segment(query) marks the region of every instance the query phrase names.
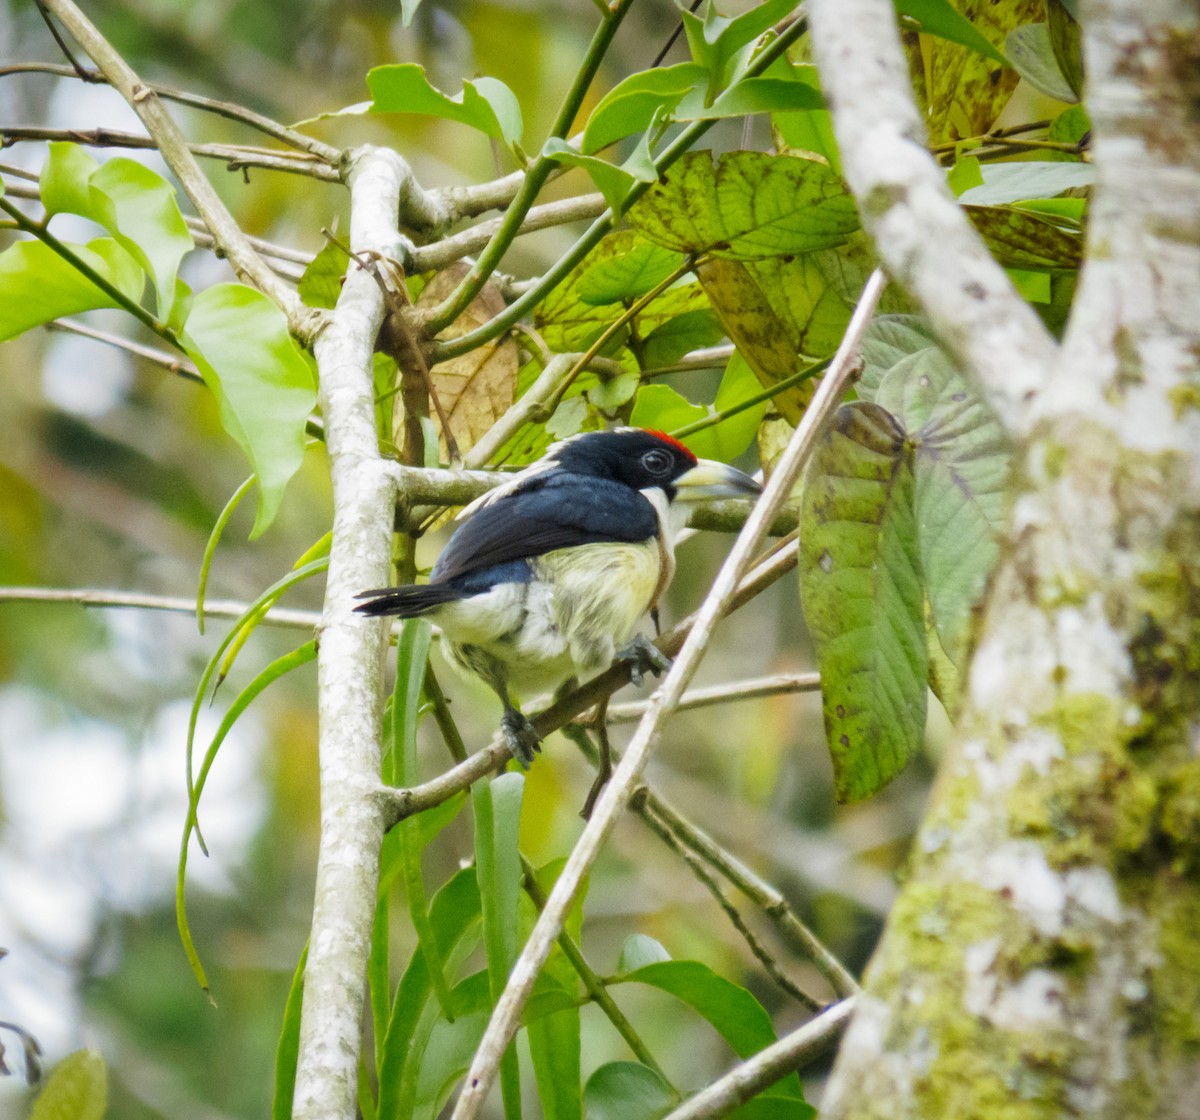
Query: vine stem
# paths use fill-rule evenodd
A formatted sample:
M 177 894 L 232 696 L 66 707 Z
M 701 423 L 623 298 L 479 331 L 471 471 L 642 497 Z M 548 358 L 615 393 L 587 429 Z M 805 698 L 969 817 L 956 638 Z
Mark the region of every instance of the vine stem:
M 694 626 L 635 733 L 618 768 L 601 795 L 594 812 L 573 851 L 511 973 L 510 978 L 496 1006 L 469 1069 L 451 1120 L 474 1120 L 497 1073 L 500 1058 L 517 1031 L 521 1013 L 586 876 L 638 784 L 665 717 L 674 709 L 699 665 L 717 625 L 730 606 L 739 583 L 778 508 L 785 502 L 824 424 L 840 400 L 858 367 L 857 350 L 886 281 L 878 270 L 871 275 L 832 364 L 781 457 L 774 472 L 699 611 Z
M 466 309 L 479 293 L 519 231 L 528 211 L 557 163 L 540 155 L 528 170 L 517 194 L 505 214 L 500 225 L 468 273 L 452 293 L 429 312 L 426 318 L 427 331 L 432 336 L 449 326 Z M 605 9 L 605 15 L 590 44 L 551 129 L 551 138 L 564 138 L 572 125 L 589 87 L 621 23 L 632 5 L 633 0 L 617 0 L 613 7 Z
M 480 327 L 453 340 L 433 344 L 434 361 L 439 362 L 468 352 L 502 334 L 540 303 L 572 270 L 613 227 L 618 216 L 611 208 L 593 222 L 576 242 L 542 277 L 536 285 L 526 291 L 505 310 Z M 759 76 L 807 29 L 806 19 L 797 19 L 759 53 L 739 80 Z M 655 170 L 660 176 L 717 122 L 711 119 L 698 121 L 686 127 L 655 161 Z M 623 214 L 652 186 L 651 182 L 635 182 L 620 207 Z

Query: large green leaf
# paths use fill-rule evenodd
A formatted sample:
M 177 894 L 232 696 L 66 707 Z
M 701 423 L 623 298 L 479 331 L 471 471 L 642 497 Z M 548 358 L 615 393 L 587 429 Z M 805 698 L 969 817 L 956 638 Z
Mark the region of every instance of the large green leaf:
M 101 1055 L 93 1050 L 84 1049 L 73 1052 L 56 1064 L 33 1105 L 29 1120 L 102 1120 L 107 1110 L 107 1068 Z
M 1062 72 L 1051 38 L 1048 26 L 1044 21 L 1021 25 L 1009 33 L 1006 42 L 1006 51 L 1016 71 L 1039 91 L 1059 101 L 1070 104 L 1078 100 L 1076 93 Z
M 468 125 L 506 144 L 519 142 L 523 129 L 520 106 L 511 90 L 497 79 L 484 77 L 464 82 L 462 92 L 452 97 L 435 88 L 427 79 L 424 67 L 412 62 L 375 67 L 367 72 L 367 83 L 372 95 L 371 109 L 376 112 L 397 112 L 430 115 Z
M 897 11 L 918 25 L 922 32 L 968 48 L 1001 65 L 1007 65 L 1006 59 L 977 29 L 972 23 L 947 0 L 894 0 Z
M 160 320 L 171 318 L 178 294 L 176 280 L 181 257 L 193 248 L 193 241 L 178 206 L 174 188 L 161 175 L 132 159 L 117 156 L 101 165 L 74 143 L 53 142 L 40 182 L 47 213 L 70 212 L 92 219 L 108 231 L 138 261 L 154 281 Z
M 869 796 L 901 771 L 921 742 L 925 719 L 927 662 L 912 453 L 903 429 L 889 413 L 874 403 L 858 402 L 842 406 L 820 441 L 807 470 L 802 495 L 800 584 L 805 617 L 816 647 L 821 674 L 824 717 L 839 801 L 853 801 Z
M 998 537 L 1006 512 L 1011 452 L 1001 427 L 991 411 L 940 349 L 929 347 L 899 361 L 884 377 L 874 400 L 899 420 L 915 449 L 916 501 L 921 567 L 941 646 L 953 664 L 963 669 L 972 607 L 977 603 L 998 554 Z
M 1005 267 L 1028 270 L 1073 270 L 1078 268 L 1083 253 L 1083 236 L 1081 231 L 1071 223 L 1008 207 L 984 207 L 965 205 L 963 209 L 998 261 Z
M 598 1068 L 588 1080 L 584 1093 L 587 1120 L 658 1120 L 667 1114 L 678 1101 L 671 1089 L 655 1071 L 637 1062 L 622 1061 L 608 1063 Z
M 94 309 L 120 306 L 113 297 L 98 287 L 61 256 L 40 241 L 19 241 L 0 253 L 0 342 L 12 338 L 31 328 L 64 316 Z M 141 267 L 117 241 L 103 237 L 84 245 L 68 244 L 66 248 L 129 299 L 135 301 L 140 298 L 145 280 Z
M 562 352 L 585 349 L 615 320 L 624 314 L 627 305 L 620 299 L 607 303 L 593 303 L 599 292 L 589 279 L 599 265 L 620 261 L 634 253 L 641 254 L 647 240 L 634 230 L 623 230 L 605 237 L 535 311 L 535 322 L 551 351 Z M 708 308 L 708 301 L 698 283 L 679 282 L 656 297 L 637 317 L 638 333 L 643 337 L 680 314 Z M 618 273 L 621 267 L 618 262 L 614 267 Z
M 926 320 L 919 315 L 880 315 L 873 319 L 864 335 L 860 350 L 865 367 L 855 387 L 861 399 L 874 401 L 883 378 L 893 366 L 908 356 L 937 345 Z
M 518 844 L 518 838 L 524 778 L 520 773 L 506 773 L 488 782 L 477 782 L 471 789 L 475 828 L 475 854 L 481 896 L 484 940 L 492 1002 L 500 998 L 517 955 L 518 911 L 523 873 Z M 520 1117 L 520 1073 L 516 1048 L 510 1045 L 502 1060 L 500 1072 L 505 1115 L 510 1120 Z
M 928 62 L 928 102 L 931 108 L 929 124 L 930 138 L 934 144 L 982 134 L 992 127 L 1016 86 L 1020 76 L 994 57 L 986 57 L 974 49 L 938 36 L 931 41 Z M 1020 25 L 1041 17 L 1044 0 L 954 0 L 954 9 L 967 18 L 984 39 L 998 49 L 1011 31 Z
M 592 111 L 586 125 L 581 151 L 589 156 L 623 137 L 643 132 L 660 111 L 672 109 L 689 90 L 707 80 L 707 72 L 703 66 L 691 62 L 634 73 L 627 77 L 605 95 Z
M 1050 199 L 1068 190 L 1089 186 L 1094 180 L 1094 165 L 1076 162 L 1015 161 L 982 165 L 983 185 L 970 188 L 962 193 L 960 200 L 964 205 L 993 206 L 1031 199 Z
M 251 463 L 259 483 L 260 500 L 251 536 L 261 535 L 277 514 L 286 484 L 300 466 L 304 451 L 306 422 L 316 399 L 311 369 L 289 335 L 285 315 L 265 295 L 244 285 L 229 283 L 209 287 L 195 298 L 183 336 L 185 348 L 218 399 L 223 427 L 240 444 Z
M 628 251 L 617 256 L 606 256 L 590 264 L 578 275 L 577 286 L 579 298 L 585 303 L 596 306 L 634 300 L 646 294 L 682 266 L 685 259 L 683 254 L 666 249 L 647 241 L 638 241 L 633 243 Z
M 854 204 L 836 173 L 823 162 L 747 151 L 725 153 L 715 165 L 709 152 L 702 151 L 685 154 L 627 214 L 630 224 L 656 242 L 677 251 L 741 260 L 786 256 L 839 245 L 860 226 Z
M 806 82 L 789 74 L 785 76 L 764 76 L 744 79 L 722 93 L 710 104 L 704 104 L 703 91 L 696 88 L 681 98 L 671 113 L 672 120 L 685 121 L 719 119 L 777 112 L 783 113 L 824 109 L 824 101 L 819 92 Z

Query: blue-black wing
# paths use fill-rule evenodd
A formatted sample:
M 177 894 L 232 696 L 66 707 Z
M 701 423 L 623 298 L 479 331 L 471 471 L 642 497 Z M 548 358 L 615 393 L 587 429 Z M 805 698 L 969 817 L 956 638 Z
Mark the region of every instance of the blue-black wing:
M 657 511 L 644 496 L 627 486 L 610 480 L 551 474 L 531 481 L 528 486 L 481 507 L 457 530 L 431 572 L 431 583 L 443 584 L 480 570 L 539 556 L 558 549 L 607 542 L 639 542 L 656 536 L 658 529 Z

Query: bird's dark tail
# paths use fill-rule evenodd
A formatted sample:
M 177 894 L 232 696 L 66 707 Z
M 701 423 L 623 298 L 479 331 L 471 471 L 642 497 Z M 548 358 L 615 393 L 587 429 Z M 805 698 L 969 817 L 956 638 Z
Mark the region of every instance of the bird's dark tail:
M 354 608 L 357 612 L 373 616 L 389 615 L 408 618 L 426 615 L 440 605 L 463 598 L 463 591 L 443 584 L 425 584 L 367 590 L 357 594 L 356 598 L 366 600 Z

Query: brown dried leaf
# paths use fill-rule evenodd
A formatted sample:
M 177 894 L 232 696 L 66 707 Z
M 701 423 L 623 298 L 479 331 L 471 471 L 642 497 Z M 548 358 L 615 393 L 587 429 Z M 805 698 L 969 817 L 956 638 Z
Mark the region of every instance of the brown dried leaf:
M 466 354 L 435 365 L 430 371 L 433 384 L 460 452 L 466 453 L 514 402 L 519 368 L 518 348 L 510 336 L 505 335 Z M 439 337 L 444 340 L 454 339 L 484 324 L 504 309 L 504 300 L 497 286 L 490 281 L 458 319 Z M 416 304 L 420 308 L 436 305 L 450 294 L 470 269 L 464 262 L 456 262 L 437 274 L 422 291 Z M 431 410 L 435 425 L 439 424 L 436 410 Z M 445 452 L 444 434 L 440 443 Z

